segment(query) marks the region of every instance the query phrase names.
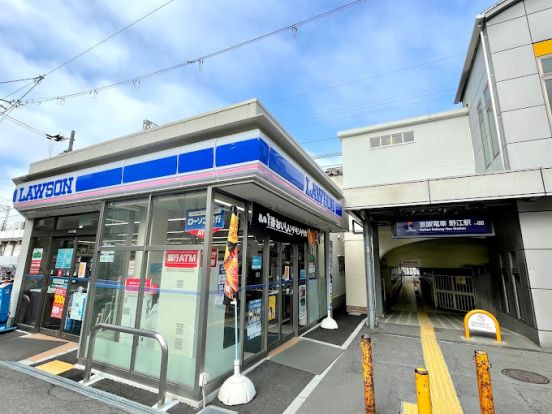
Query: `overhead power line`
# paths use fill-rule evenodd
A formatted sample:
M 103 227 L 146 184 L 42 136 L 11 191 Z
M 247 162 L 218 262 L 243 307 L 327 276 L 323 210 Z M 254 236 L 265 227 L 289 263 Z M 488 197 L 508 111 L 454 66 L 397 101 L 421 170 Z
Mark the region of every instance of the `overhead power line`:
M 39 103 L 57 100 L 62 101 L 69 98 L 74 98 L 79 96 L 90 95 L 95 96 L 100 92 L 125 85 L 130 84 L 139 84 L 142 80 L 178 69 L 187 66 L 195 64 L 202 65 L 204 61 L 214 57 L 249 45 L 284 32 L 289 31 L 296 32 L 299 27 L 303 26 L 315 21 L 343 11 L 366 1 L 367 0 L 356 0 L 325 12 L 275 30 L 213 52 L 167 67 L 135 77 L 106 85 L 68 94 L 32 99 L 27 100 L 25 103 Z
M 33 80 L 36 78 L 24 78 L 22 79 L 17 79 L 5 81 L 0 81 L 0 84 L 14 83 L 17 82 Z

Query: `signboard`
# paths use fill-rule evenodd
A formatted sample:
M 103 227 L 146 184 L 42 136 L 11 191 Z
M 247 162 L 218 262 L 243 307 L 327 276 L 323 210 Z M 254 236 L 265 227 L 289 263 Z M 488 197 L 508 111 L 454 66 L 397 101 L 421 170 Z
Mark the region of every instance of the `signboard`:
M 78 277 L 86 277 L 87 262 L 79 262 L 78 275 Z
M 461 216 L 452 218 L 448 217 L 416 219 L 401 220 L 394 223 L 393 228 L 393 238 L 424 237 L 443 237 L 466 236 L 485 236 L 494 235 L 491 221 L 486 218 L 470 216 Z
M 114 259 L 115 251 L 101 251 L 100 256 L 100 262 L 103 263 L 110 263 L 114 262 Z
M 261 315 L 261 299 L 256 299 L 250 301 L 248 305 L 248 313 L 247 336 L 248 340 L 253 339 L 261 335 L 262 328 Z
M 198 267 L 200 259 L 201 252 L 198 250 L 166 250 L 165 253 L 164 266 L 168 268 L 194 268 Z
M 267 231 L 271 234 L 273 238 L 285 241 L 295 240 L 299 242 L 305 242 L 307 238 L 307 233 L 308 227 L 301 223 L 297 222 L 254 203 L 251 222 L 251 228 Z
M 256 255 L 258 256 L 252 256 L 252 262 L 251 266 L 252 270 L 261 270 L 262 268 L 262 256 Z
M 464 327 L 466 339 L 470 340 L 470 331 L 494 334 L 496 335 L 497 342 L 501 342 L 501 335 L 499 322 L 494 315 L 487 311 L 480 309 L 476 309 L 467 313 L 464 318 Z
M 205 231 L 206 209 L 199 210 L 188 210 L 186 213 L 185 222 L 185 226 L 184 230 L 189 233 L 194 235 L 199 238 L 205 238 Z M 212 232 L 214 233 L 224 228 L 224 209 L 214 209 L 213 224 Z
M 65 301 L 66 293 L 66 288 L 56 287 L 54 295 L 54 299 L 50 316 L 52 318 L 58 319 L 62 319 L 63 310 Z
M 40 273 L 40 268 L 43 256 L 43 248 L 36 248 L 32 250 L 31 262 L 29 272 L 29 274 L 31 274 L 35 275 Z
M 276 295 L 269 295 L 269 299 L 268 304 L 269 305 L 268 312 L 268 321 L 271 321 L 276 319 Z
M 73 248 L 68 248 L 66 249 L 58 249 L 57 254 L 55 268 L 60 269 L 69 269 L 71 268 L 73 252 Z
M 421 260 L 419 259 L 401 259 L 399 262 L 399 267 L 412 268 L 420 268 L 421 266 Z

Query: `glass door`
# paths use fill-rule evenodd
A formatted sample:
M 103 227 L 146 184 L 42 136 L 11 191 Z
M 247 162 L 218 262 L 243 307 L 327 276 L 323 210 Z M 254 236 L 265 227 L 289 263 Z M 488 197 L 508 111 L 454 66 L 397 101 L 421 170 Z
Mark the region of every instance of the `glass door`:
M 281 281 L 281 296 L 282 300 L 281 317 L 281 337 L 283 338 L 294 334 L 294 285 L 295 272 L 294 259 L 294 245 L 290 243 L 282 243 L 282 258 Z
M 44 295 L 44 302 L 41 321 L 41 329 L 52 330 L 51 334 L 57 335 L 62 326 L 64 315 L 68 286 L 73 266 L 73 258 L 75 247 L 75 238 L 60 238 L 52 240 L 52 251 L 48 268 L 49 274 Z
M 299 333 L 305 331 L 308 324 L 307 297 L 307 284 L 305 256 L 306 256 L 306 245 L 301 243 L 298 247 L 298 270 L 299 274 L 298 281 L 298 291 L 296 296 L 298 303 L 297 310 L 298 308 L 298 319 Z
M 67 300 L 65 306 L 64 319 L 62 335 L 64 337 L 68 335 L 78 337 L 80 333 L 85 311 L 89 285 L 89 281 L 92 271 L 92 262 L 95 246 L 95 237 L 77 237 L 76 246 L 72 269 L 68 281 L 67 294 Z
M 269 346 L 276 343 L 280 340 L 280 295 L 281 291 L 280 287 L 281 279 L 281 244 L 270 240 L 269 249 L 269 264 L 268 287 L 268 314 L 267 318 L 268 324 L 268 336 L 267 341 Z

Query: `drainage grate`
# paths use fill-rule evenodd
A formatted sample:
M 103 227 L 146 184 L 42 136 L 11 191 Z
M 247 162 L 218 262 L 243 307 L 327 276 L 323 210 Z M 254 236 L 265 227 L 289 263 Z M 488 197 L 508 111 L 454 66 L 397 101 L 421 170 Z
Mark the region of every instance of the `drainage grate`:
M 510 369 L 508 368 L 501 371 L 504 375 L 523 382 L 537 384 L 547 384 L 551 381 L 546 377 L 534 372 L 518 369 Z

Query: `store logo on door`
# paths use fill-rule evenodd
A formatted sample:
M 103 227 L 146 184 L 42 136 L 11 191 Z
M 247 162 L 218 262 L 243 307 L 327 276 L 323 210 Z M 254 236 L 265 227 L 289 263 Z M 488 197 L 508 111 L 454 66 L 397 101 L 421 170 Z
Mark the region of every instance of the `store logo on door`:
M 203 208 L 203 210 L 189 210 L 186 212 L 185 223 L 185 231 L 196 236 L 196 237 L 204 239 L 205 235 L 205 230 L 206 212 Z M 212 232 L 215 233 L 224 228 L 224 209 L 215 209 L 214 211 Z
M 34 200 L 45 199 L 73 193 L 73 185 L 74 177 L 69 177 L 32 185 L 19 187 L 14 191 L 13 200 L 14 203 L 26 202 Z

